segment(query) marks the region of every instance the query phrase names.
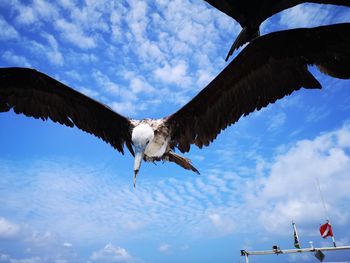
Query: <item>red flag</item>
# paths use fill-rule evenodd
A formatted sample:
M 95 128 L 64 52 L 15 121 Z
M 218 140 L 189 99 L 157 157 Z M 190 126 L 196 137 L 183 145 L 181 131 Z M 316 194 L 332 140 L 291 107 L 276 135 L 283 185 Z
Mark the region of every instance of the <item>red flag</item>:
M 320 226 L 320 233 L 323 238 L 325 238 L 329 236 L 333 237 L 333 234 L 331 224 L 328 222 L 326 222 L 326 223 Z

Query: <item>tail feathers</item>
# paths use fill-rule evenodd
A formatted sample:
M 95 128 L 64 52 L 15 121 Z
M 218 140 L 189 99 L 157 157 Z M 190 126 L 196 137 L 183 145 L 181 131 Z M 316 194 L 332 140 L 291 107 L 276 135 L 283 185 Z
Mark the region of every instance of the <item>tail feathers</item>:
M 174 162 L 175 163 L 179 165 L 185 169 L 190 170 L 198 174 L 200 174 L 198 170 L 191 164 L 191 160 L 190 160 L 175 153 L 171 151 L 169 152 L 168 153 L 168 161 Z
M 225 61 L 228 61 L 229 57 L 232 55 L 235 50 L 242 46 L 246 43 L 251 41 L 256 38 L 260 36 L 260 32 L 258 27 L 256 30 L 253 30 L 254 33 L 253 34 L 249 32 L 248 31 L 246 27 L 242 29 L 238 36 L 235 40 L 230 49 L 225 59 Z

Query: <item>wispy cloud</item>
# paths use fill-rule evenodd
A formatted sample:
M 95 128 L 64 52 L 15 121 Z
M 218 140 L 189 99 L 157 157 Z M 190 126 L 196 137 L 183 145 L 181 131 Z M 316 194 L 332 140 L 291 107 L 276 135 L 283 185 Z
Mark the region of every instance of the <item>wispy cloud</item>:
M 261 220 L 261 224 L 271 231 L 281 229 L 292 219 L 305 222 L 314 222 L 323 217 L 322 205 L 318 197 L 317 190 L 314 186 L 316 176 L 320 179 L 324 192 L 329 192 L 334 186 L 339 190 L 327 199 L 329 204 L 342 203 L 349 198 L 347 188 L 350 183 L 346 175 L 350 161 L 347 151 L 349 144 L 350 129 L 345 125 L 342 129 L 322 135 L 312 140 L 300 141 L 288 151 L 275 157 L 275 161 L 262 169 L 266 175 L 248 183 L 248 179 L 235 174 L 226 173 L 206 172 L 206 177 L 190 178 L 180 180 L 170 177 L 155 183 L 148 183 L 147 173 L 140 181 L 141 187 L 134 193 L 127 182 L 116 191 L 117 186 L 104 183 L 101 176 L 87 176 L 85 171 L 75 168 L 73 170 L 49 163 L 28 169 L 31 174 L 32 181 L 19 192 L 12 194 L 5 191 L 7 201 L 4 205 L 10 204 L 26 213 L 28 194 L 37 201 L 37 205 L 27 205 L 46 217 L 43 222 L 57 222 L 55 227 L 63 232 L 73 228 L 81 238 L 87 233 L 91 233 L 92 229 L 98 229 L 95 239 L 103 234 L 136 231 L 146 233 L 162 227 L 165 233 L 171 233 L 179 228 L 193 236 L 200 236 L 204 234 L 217 235 L 227 235 L 235 231 L 235 227 L 246 215 L 242 210 L 249 210 Z M 332 213 L 335 222 L 342 224 L 349 215 L 335 208 Z M 80 203 L 78 196 L 82 197 L 97 196 L 85 204 Z M 37 188 L 36 193 L 28 193 L 31 186 Z M 2 178 L 14 175 L 7 174 L 5 169 Z M 58 221 L 53 219 L 58 216 L 65 219 Z M 90 211 L 100 211 L 92 216 Z M 66 177 L 59 177 L 63 170 Z M 105 222 L 106 228 L 101 225 L 101 220 Z M 275 227 L 269 226 L 272 219 Z M 211 229 L 206 234 L 203 229 Z M 97 189 L 94 185 L 101 185 Z M 245 188 L 239 187 L 246 184 Z M 147 217 L 142 213 L 147 212 Z
M 269 125 L 267 129 L 270 131 L 275 131 L 281 127 L 282 127 L 286 120 L 286 114 L 282 112 L 280 112 L 274 116 L 270 121 Z
M 260 215 L 261 223 L 270 231 L 280 231 L 286 225 L 285 222 L 295 220 L 302 222 L 307 226 L 310 222 L 321 221 L 327 216 L 331 216 L 338 224 L 343 224 L 350 215 L 340 209 L 342 202 L 346 202 L 350 197 L 348 193 L 345 189 L 350 183 L 346 172 L 350 164 L 350 158 L 348 154 L 348 144 L 340 138 L 344 138 L 344 134 L 350 134 L 349 126 L 344 126 L 342 129 L 322 135 L 312 140 L 304 140 L 299 142 L 293 147 L 285 153 L 277 157 L 275 162 L 271 167 L 271 171 L 268 177 L 260 182 L 260 191 L 253 196 L 251 201 L 256 205 L 267 208 Z M 327 206 L 332 207 L 329 215 L 325 215 L 320 196 L 316 183 L 316 179 L 319 179 L 324 193 L 332 193 L 332 195 L 326 194 Z M 337 189 L 336 193 L 331 189 Z M 270 225 L 273 220 L 274 224 Z
M 55 234 L 49 231 L 43 232 L 39 232 L 31 228 L 27 223 L 19 224 L 10 221 L 5 218 L 1 218 L 0 221 L 0 242 L 2 249 L 0 252 L 0 262 L 9 263 L 39 263 L 62 262 L 82 262 L 80 258 L 78 257 L 72 244 L 68 242 L 60 243 L 60 238 Z M 14 249 L 7 250 L 9 247 Z
M 4 218 L 1 218 L 0 216 L 0 238 L 8 238 L 13 237 L 17 235 L 20 229 L 20 227 L 16 224 L 9 221 Z
M 79 25 L 69 22 L 63 19 L 60 19 L 56 21 L 56 25 L 58 29 L 61 33 L 61 37 L 65 40 L 69 42 L 82 49 L 87 49 L 96 47 L 97 44 L 95 39 L 91 36 L 87 36 L 79 26 Z
M 289 28 L 305 27 L 309 27 L 316 26 L 329 23 L 331 18 L 330 13 L 332 6 L 327 5 L 311 4 L 307 4 L 303 5 L 298 5 L 294 7 L 284 11 L 280 15 L 280 24 Z
M 159 249 L 160 252 L 164 253 L 169 252 L 169 251 L 171 247 L 169 244 L 164 244 L 160 245 L 158 249 Z
M 2 58 L 6 61 L 7 61 L 13 65 L 18 66 L 31 67 L 30 63 L 28 61 L 25 57 L 17 55 L 10 51 L 6 51 L 2 54 Z
M 46 33 L 44 33 L 43 36 L 47 41 L 49 43 L 49 47 L 51 48 L 48 48 L 42 52 L 42 53 L 46 55 L 49 61 L 55 65 L 63 65 L 64 61 L 63 55 L 62 54 L 59 50 L 59 46 L 57 41 L 53 35 Z
M 0 36 L 0 40 L 5 40 L 18 39 L 19 37 L 19 35 L 16 29 L 12 26 L 1 16 L 0 17 L 0 29 L 1 27 Z
M 41 263 L 43 262 L 41 258 L 39 257 L 21 258 L 23 259 L 14 258 L 7 254 L 4 254 L 0 253 L 0 258 L 1 262 L 6 263 Z
M 58 13 L 57 7 L 53 4 L 46 2 L 42 0 L 34 0 L 29 5 L 25 5 L 20 2 L 16 0 L 12 0 L 12 5 L 17 15 L 15 19 L 17 23 L 28 26 L 35 24 L 41 24 L 43 20 L 47 21 L 57 17 Z
M 179 86 L 185 86 L 185 87 L 190 85 L 190 77 L 189 79 L 187 70 L 188 66 L 186 62 L 184 61 L 179 61 L 173 66 L 169 66 L 171 65 L 167 64 L 162 67 L 158 68 L 154 71 L 155 77 L 161 80 L 162 82 L 167 83 L 174 83 L 178 85 Z
M 97 251 L 93 252 L 93 253 L 90 257 L 88 262 L 115 263 L 125 263 L 138 262 L 142 262 L 139 260 L 134 258 L 123 248 L 114 246 L 110 243 L 106 245 L 101 249 Z

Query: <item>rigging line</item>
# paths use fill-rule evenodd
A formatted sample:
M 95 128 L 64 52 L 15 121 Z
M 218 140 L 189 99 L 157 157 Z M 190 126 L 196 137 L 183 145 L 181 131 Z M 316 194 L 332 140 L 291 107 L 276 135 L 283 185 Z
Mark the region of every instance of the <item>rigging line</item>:
M 325 201 L 324 197 L 322 193 L 318 177 L 316 177 L 316 181 L 319 191 L 322 202 L 324 209 L 326 220 L 330 221 L 329 220 L 329 214 Z

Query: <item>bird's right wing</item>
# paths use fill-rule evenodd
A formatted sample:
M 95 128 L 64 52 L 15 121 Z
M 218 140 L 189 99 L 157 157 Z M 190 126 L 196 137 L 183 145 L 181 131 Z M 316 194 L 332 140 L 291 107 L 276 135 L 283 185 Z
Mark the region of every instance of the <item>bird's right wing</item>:
M 165 121 L 171 132 L 172 147 L 176 147 L 183 152 L 189 151 L 191 143 L 200 147 L 209 145 L 223 129 L 239 120 L 239 118 L 268 105 L 301 88 L 321 88 L 320 84 L 308 70 L 308 65 L 316 65 L 323 72 L 331 76 L 345 79 L 350 78 L 350 23 L 346 23 L 307 29 L 295 29 L 272 33 L 258 38 L 253 41 L 213 80 L 196 96 L 188 103 L 172 115 L 168 116 Z
M 98 102 L 52 78 L 44 74 L 33 69 L 23 68 L 0 68 L 0 112 L 6 112 L 13 109 L 15 113 L 45 120 L 49 118 L 53 121 L 71 127 L 75 126 L 84 131 L 94 135 L 100 138 L 111 145 L 120 152 L 124 153 L 123 146 L 126 145 L 132 154 L 134 154 L 131 142 L 131 133 L 132 125 L 127 118 L 113 111 L 108 107 Z
M 245 13 L 243 11 L 245 10 L 241 10 L 240 5 L 236 3 L 233 2 L 235 1 L 221 0 L 204 0 L 207 2 L 212 6 L 217 9 L 236 20 L 236 21 L 242 25 L 246 20 L 247 22 L 247 17 Z M 254 6 L 251 7 L 254 8 Z
M 225 59 L 226 62 L 236 49 L 251 41 L 260 35 L 260 31 L 259 28 L 261 23 L 270 17 L 282 11 L 293 7 L 300 4 L 307 3 L 329 4 L 350 7 L 350 0 L 266 0 L 255 0 L 257 1 L 249 0 L 204 0 L 215 8 L 236 20 L 241 25 L 242 29 L 232 45 Z

